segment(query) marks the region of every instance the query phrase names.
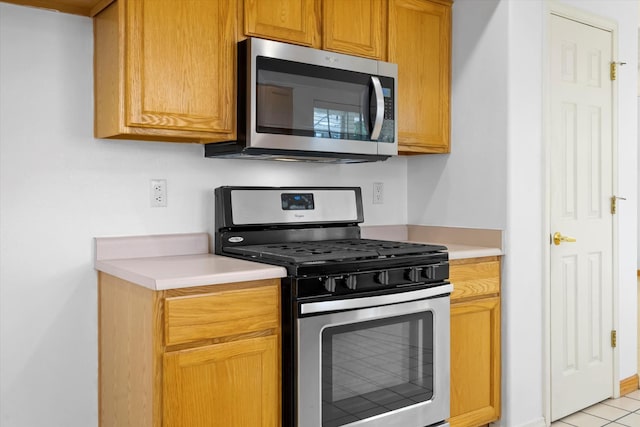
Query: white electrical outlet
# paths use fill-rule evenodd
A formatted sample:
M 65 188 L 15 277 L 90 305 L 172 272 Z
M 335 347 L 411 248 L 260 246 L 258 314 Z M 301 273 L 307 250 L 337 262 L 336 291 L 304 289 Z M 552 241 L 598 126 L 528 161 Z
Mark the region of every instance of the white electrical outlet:
M 384 186 L 384 184 L 380 182 L 375 182 L 377 183 L 373 183 L 373 204 L 383 204 Z
M 166 179 L 152 179 L 150 182 L 150 207 L 167 207 L 167 183 Z

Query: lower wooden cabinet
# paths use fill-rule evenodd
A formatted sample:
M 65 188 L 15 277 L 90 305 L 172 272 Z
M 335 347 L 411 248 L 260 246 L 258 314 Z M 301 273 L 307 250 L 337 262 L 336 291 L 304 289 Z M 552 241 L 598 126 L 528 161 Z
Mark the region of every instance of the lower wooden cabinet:
M 153 291 L 103 273 L 99 273 L 99 415 L 101 427 L 213 427 L 246 426 L 277 427 L 281 424 L 280 313 L 279 280 L 269 280 L 158 291 Z
M 500 273 L 500 260 L 495 257 L 451 261 L 450 280 L 455 287 L 451 297 L 451 405 L 449 422 L 452 427 L 475 427 L 487 424 L 500 418 L 501 382 Z
M 163 427 L 200 426 L 270 426 L 274 427 L 279 425 L 278 397 L 279 371 L 273 368 L 277 365 L 278 344 L 276 336 L 267 336 L 217 344 L 200 348 L 171 352 L 164 355 L 163 374 L 163 423 Z

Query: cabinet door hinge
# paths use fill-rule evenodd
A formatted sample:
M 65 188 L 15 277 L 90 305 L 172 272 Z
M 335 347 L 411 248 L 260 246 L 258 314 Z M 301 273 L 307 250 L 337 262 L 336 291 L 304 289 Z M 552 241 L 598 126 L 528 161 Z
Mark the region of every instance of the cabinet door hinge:
M 611 333 L 611 346 L 612 348 L 616 348 L 617 346 L 617 332 L 616 330 L 612 330 Z

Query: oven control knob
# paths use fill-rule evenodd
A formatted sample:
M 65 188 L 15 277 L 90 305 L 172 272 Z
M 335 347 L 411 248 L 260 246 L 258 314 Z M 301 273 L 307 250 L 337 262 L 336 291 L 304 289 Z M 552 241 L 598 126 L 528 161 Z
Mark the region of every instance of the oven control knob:
M 357 281 L 357 277 L 354 275 L 348 275 L 346 278 L 346 285 L 349 289 L 354 290 L 356 290 Z
M 442 263 L 438 264 L 432 265 L 424 269 L 423 273 L 423 277 L 424 277 L 428 280 L 434 281 L 439 280 L 444 280 L 448 279 L 449 275 L 449 267 L 448 263 Z
M 325 279 L 323 283 L 324 286 L 327 291 L 332 293 L 335 292 L 336 284 L 336 279 L 333 277 L 329 277 Z
M 421 279 L 421 272 L 422 268 L 418 267 L 412 267 L 407 271 L 406 276 L 407 279 L 413 282 L 419 282 Z
M 376 274 L 375 279 L 376 282 L 383 285 L 388 285 L 389 283 L 389 272 L 385 270 L 386 271 L 381 271 Z
M 433 280 L 435 277 L 435 266 L 428 266 L 430 267 L 426 267 L 423 271 L 423 276 L 428 280 Z

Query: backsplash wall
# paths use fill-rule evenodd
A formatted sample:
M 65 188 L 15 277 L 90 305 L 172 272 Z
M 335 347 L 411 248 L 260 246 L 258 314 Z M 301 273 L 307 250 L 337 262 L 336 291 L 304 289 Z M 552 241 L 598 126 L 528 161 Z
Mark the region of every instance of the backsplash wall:
M 341 165 L 205 159 L 200 145 L 104 140 L 93 139 L 92 21 L 88 18 L 0 3 L 0 379 L 0 425 L 13 427 L 54 426 L 83 427 L 97 426 L 97 333 L 96 274 L 93 268 L 93 237 L 212 231 L 213 189 L 221 185 L 283 185 L 362 186 L 366 224 L 406 224 L 406 159 L 400 158 L 377 164 Z M 155 178 L 167 179 L 168 208 L 150 208 L 149 180 Z M 372 205 L 372 182 L 384 182 L 384 204 Z

